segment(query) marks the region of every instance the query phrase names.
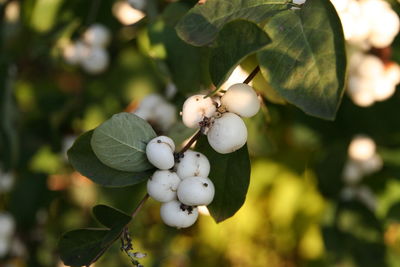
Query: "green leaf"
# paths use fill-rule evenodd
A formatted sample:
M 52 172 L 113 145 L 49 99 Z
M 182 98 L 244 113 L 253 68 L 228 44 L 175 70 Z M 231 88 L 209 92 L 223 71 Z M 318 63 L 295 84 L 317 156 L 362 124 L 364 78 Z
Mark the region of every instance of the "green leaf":
M 113 208 L 105 205 L 98 205 L 93 208 L 93 213 L 97 220 L 110 229 L 79 229 L 65 233 L 61 238 L 58 245 L 61 254 L 61 258 L 64 264 L 72 266 L 88 266 L 93 263 L 112 245 L 114 241 L 118 239 L 124 228 L 131 221 L 131 216 Z
M 259 62 L 263 76 L 281 96 L 301 109 L 307 114 L 326 119 L 334 119 L 343 94 L 346 69 L 346 59 L 343 32 L 341 24 L 337 14 L 330 1 L 322 0 L 308 0 L 300 10 L 291 10 L 285 11 L 273 17 L 265 26 L 265 30 L 273 41 L 266 49 L 258 53 Z
M 61 255 L 60 256 L 65 265 L 70 266 L 88 266 L 99 258 L 108 248 L 113 242 L 103 243 L 103 241 L 109 234 L 111 230 L 105 229 L 79 229 L 77 230 L 71 231 L 64 234 L 61 238 L 58 245 L 59 250 Z M 114 239 L 119 238 L 116 235 Z
M 83 175 L 87 177 L 97 184 L 104 186 L 118 187 L 132 185 L 139 183 L 149 178 L 154 170 L 150 170 L 143 172 L 130 172 L 120 171 L 109 167 L 100 162 L 94 153 L 90 144 L 93 132 L 93 130 L 83 134 L 77 139 L 72 147 L 68 152 L 68 157 L 72 166 Z
M 148 28 L 148 36 L 150 49 L 149 53 L 151 57 L 161 59 L 165 61 L 171 79 L 179 91 L 185 93 L 189 93 L 198 92 L 203 87 L 207 87 L 210 82 L 208 74 L 208 50 L 206 49 L 192 46 L 186 43 L 179 38 L 174 28 L 177 22 L 188 10 L 188 6 L 182 3 L 174 3 L 167 6 L 162 16 L 150 24 Z
M 150 125 L 146 121 L 131 113 L 125 113 L 125 112 L 114 115 L 94 130 L 91 141 L 91 145 L 94 153 L 101 162 L 110 167 L 121 171 L 138 172 L 148 170 L 152 168 L 152 165 L 148 162 L 146 154 L 146 146 L 149 141 L 157 136 L 156 134 Z
M 220 154 L 213 150 L 209 145 L 206 137 L 202 136 L 196 144 L 196 150 L 206 155 L 212 164 L 209 177 L 213 182 L 215 186 L 215 196 L 213 202 L 208 207 L 209 211 L 216 222 L 220 222 L 234 215 L 238 211 L 245 201 L 250 179 L 250 163 L 248 151 L 246 145 L 240 149 L 232 153 L 226 154 Z
M 400 222 L 400 202 L 396 202 L 398 203 L 393 204 L 388 211 L 386 215 L 386 219 L 389 220 L 393 221 Z
M 118 210 L 106 205 L 98 205 L 93 208 L 93 213 L 95 217 L 100 223 L 109 228 L 112 228 L 122 226 L 128 224 L 132 217 Z
M 196 46 L 203 46 L 211 43 L 216 38 L 219 31 L 225 24 L 236 19 L 247 19 L 256 23 L 259 23 L 281 11 L 288 9 L 290 7 L 288 0 L 207 0 L 205 4 L 199 4 L 192 8 L 181 20 L 176 27 L 177 32 L 180 38 L 189 43 Z
M 238 64 L 247 56 L 258 51 L 271 42 L 271 40 L 265 32 L 254 23 L 244 20 L 236 20 L 226 24 L 219 33 L 216 42 L 216 46 L 211 51 L 210 62 L 210 66 L 209 66 L 211 78 L 217 89 L 228 78 Z

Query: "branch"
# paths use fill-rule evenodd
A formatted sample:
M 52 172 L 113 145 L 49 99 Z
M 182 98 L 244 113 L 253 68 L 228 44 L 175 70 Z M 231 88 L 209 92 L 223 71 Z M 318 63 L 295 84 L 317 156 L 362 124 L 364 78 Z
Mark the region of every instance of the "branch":
M 140 201 L 138 205 L 135 209 L 131 215 L 132 219 L 137 215 L 144 205 L 147 200 L 148 200 L 149 196 L 149 195 L 147 192 L 141 201 Z
M 260 68 L 258 65 L 249 75 L 245 80 L 243 83 L 247 84 L 251 82 L 256 75 L 257 75 L 260 70 Z
M 179 155 L 183 155 L 183 153 L 187 151 L 193 144 L 195 141 L 199 139 L 202 134 L 202 130 L 198 130 L 196 133 L 188 142 L 177 154 Z

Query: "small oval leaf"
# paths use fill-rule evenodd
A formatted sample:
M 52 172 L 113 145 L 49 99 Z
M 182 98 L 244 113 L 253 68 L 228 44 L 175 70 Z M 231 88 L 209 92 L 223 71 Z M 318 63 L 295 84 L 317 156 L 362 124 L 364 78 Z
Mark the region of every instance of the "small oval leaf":
M 103 240 L 110 234 L 110 230 L 106 229 L 78 229 L 65 233 L 61 238 L 59 242 L 58 246 L 60 253 L 60 257 L 64 264 L 68 266 L 88 266 L 92 263 L 96 261 L 107 249 L 111 244 L 103 244 Z
M 100 162 L 94 153 L 90 144 L 93 132 L 93 130 L 83 134 L 76 140 L 74 144 L 68 152 L 68 158 L 72 166 L 80 173 L 99 185 L 113 187 L 119 187 L 133 185 L 141 182 L 150 177 L 154 170 L 153 169 L 143 172 L 130 172 L 120 171 L 107 166 Z
M 110 167 L 121 171 L 136 172 L 144 171 L 152 168 L 152 165 L 148 161 L 146 155 L 146 146 L 149 141 L 157 136 L 156 134 L 150 125 L 146 121 L 131 113 L 125 113 L 125 112 L 114 115 L 94 130 L 91 141 L 91 145 L 94 153 L 101 162 Z
M 109 206 L 105 205 L 96 205 L 93 209 L 93 214 L 94 216 L 100 223 L 109 228 L 112 228 L 125 225 L 128 224 L 132 217 L 128 215 L 123 212 Z

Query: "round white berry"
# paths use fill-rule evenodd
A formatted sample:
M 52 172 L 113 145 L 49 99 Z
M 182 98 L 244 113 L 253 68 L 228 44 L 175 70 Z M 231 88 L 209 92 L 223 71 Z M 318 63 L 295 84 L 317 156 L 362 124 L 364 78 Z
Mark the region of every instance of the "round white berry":
M 193 176 L 195 177 L 189 177 L 185 179 L 179 184 L 177 194 L 179 201 L 187 205 L 192 206 L 207 205 L 211 203 L 214 197 L 215 191 L 214 185 L 213 185 L 212 181 L 208 178 Z
M 162 129 L 160 130 L 167 131 L 176 121 L 176 116 L 177 112 L 175 106 L 165 101 L 159 104 L 160 105 L 155 106 L 153 116 L 158 126 Z
M 237 114 L 243 117 L 252 117 L 258 112 L 260 108 L 260 104 L 256 93 L 252 87 L 246 84 L 242 83 L 238 83 L 231 86 L 223 96 L 222 95 L 221 101 L 222 105 L 229 111 Z
M 84 70 L 91 74 L 97 74 L 102 72 L 107 68 L 109 61 L 109 57 L 107 53 L 103 48 L 97 47 L 91 47 L 88 51 L 87 55 L 82 59 L 81 63 Z
M 149 162 L 159 169 L 163 170 L 167 170 L 173 167 L 175 162 L 174 161 L 174 154 L 175 147 L 174 143 L 172 139 L 166 136 L 158 136 L 149 142 L 146 147 L 146 154 Z
M 14 219 L 11 214 L 10 214 L 6 212 L 1 212 L 0 215 L 0 226 L 1 224 L 0 231 L 0 239 L 3 238 L 7 238 L 11 236 L 14 232 L 15 228 L 15 223 Z
M 145 1 L 147 0 L 128 0 L 128 2 L 133 8 L 141 10 L 145 10 L 147 2 Z
M 193 151 L 188 149 L 183 155 L 183 157 L 179 159 L 179 162 L 176 167 L 176 171 L 178 176 L 182 179 L 193 176 L 208 177 L 210 170 L 210 164 L 206 156 L 199 152 Z
M 102 47 L 106 46 L 109 42 L 111 38 L 111 35 L 108 29 L 104 26 L 100 24 L 93 24 L 86 30 L 83 36 L 84 40 L 90 45 L 94 46 L 98 46 Z
M 293 0 L 293 3 L 296 4 L 300 5 L 305 3 L 307 1 L 305 0 Z
M 369 159 L 375 154 L 376 150 L 376 145 L 374 141 L 374 140 L 367 136 L 361 135 L 357 135 L 351 142 L 348 149 L 348 153 L 351 159 L 361 161 L 367 160 Z
M 179 228 L 185 228 L 190 226 L 194 224 L 198 217 L 198 211 L 196 207 L 187 206 L 176 200 L 172 200 L 172 201 L 162 204 L 160 210 L 161 220 L 162 218 L 163 222 L 169 226 Z
M 182 118 L 183 122 L 187 127 L 192 128 L 198 128 L 200 123 L 204 117 L 208 117 L 208 118 L 212 117 L 216 110 L 216 105 L 211 97 L 205 97 L 205 95 L 195 95 L 190 97 L 184 102 L 182 110 Z
M 82 60 L 87 56 L 90 49 L 87 45 L 80 41 L 78 41 L 69 44 L 63 48 L 63 54 L 64 58 L 68 64 L 75 65 L 81 63 Z
M 181 181 L 176 173 L 168 170 L 159 170 L 154 173 L 147 183 L 147 191 L 150 196 L 154 199 L 160 202 L 168 202 L 176 198 L 176 193 L 178 186 Z
M 228 112 L 223 114 L 220 118 L 214 120 L 207 134 L 208 141 L 211 147 L 216 151 L 222 154 L 230 153 L 235 151 L 239 149 L 246 143 L 247 139 L 247 130 L 246 126 L 241 118 L 236 114 Z

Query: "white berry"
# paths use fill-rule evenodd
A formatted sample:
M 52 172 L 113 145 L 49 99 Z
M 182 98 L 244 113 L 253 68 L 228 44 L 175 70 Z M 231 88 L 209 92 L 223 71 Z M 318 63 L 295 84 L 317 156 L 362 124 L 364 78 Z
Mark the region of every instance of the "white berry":
M 178 176 L 182 179 L 193 176 L 208 177 L 210 170 L 210 164 L 206 156 L 199 152 L 188 150 L 183 154 L 183 158 L 179 159 L 179 163 L 177 164 L 176 171 Z
M 196 207 L 189 207 L 176 200 L 172 200 L 172 201 L 162 204 L 160 210 L 161 220 L 162 218 L 163 222 L 169 226 L 179 228 L 185 228 L 190 226 L 194 224 L 198 217 L 198 211 Z
M 109 42 L 111 38 L 111 35 L 108 29 L 104 26 L 100 24 L 93 24 L 86 30 L 83 36 L 84 40 L 90 45 L 94 46 L 98 46 L 102 47 L 106 46 Z
M 203 120 L 204 116 L 209 118 L 213 116 L 216 111 L 216 106 L 214 102 L 211 97 L 205 97 L 204 99 L 205 95 L 195 95 L 190 97 L 184 102 L 182 110 L 182 118 L 183 122 L 187 127 L 192 128 L 199 128 L 199 123 Z
M 348 149 L 348 153 L 351 159 L 357 160 L 360 161 L 367 160 L 373 156 L 375 154 L 376 150 L 376 145 L 374 141 L 374 140 L 367 136 L 361 135 L 359 135 L 354 138 L 353 139 L 350 144 Z
M 228 88 L 227 92 L 222 96 L 221 101 L 222 105 L 230 112 L 232 112 L 243 117 L 252 117 L 258 112 L 260 108 L 260 104 L 256 93 L 252 87 L 246 84 L 242 83 L 237 83 L 239 84 L 235 84 Z
M 211 147 L 216 151 L 222 154 L 230 153 L 235 151 L 239 149 L 246 143 L 247 139 L 247 130 L 246 126 L 241 118 L 237 115 L 233 113 L 228 112 L 223 114 L 220 118 L 214 120 L 212 124 L 210 129 L 207 134 L 208 141 Z
M 160 202 L 168 202 L 174 200 L 176 197 L 176 193 L 178 186 L 181 181 L 176 173 L 168 170 L 159 170 L 154 173 L 152 177 L 148 180 L 147 185 L 147 191 L 150 196 L 154 199 Z
M 84 70 L 92 74 L 97 74 L 102 72 L 107 68 L 109 61 L 109 57 L 107 53 L 103 48 L 97 47 L 91 47 L 88 51 L 87 55 L 83 58 L 81 63 Z
M 0 239 L 8 238 L 9 237 L 14 233 L 15 227 L 15 223 L 14 219 L 11 214 L 10 214 L 6 212 L 1 212 L 0 215 Z
M 81 63 L 81 62 L 88 54 L 90 49 L 87 45 L 80 41 L 76 41 L 76 42 L 68 44 L 63 50 L 63 54 L 64 58 L 68 64 L 75 65 Z
M 212 182 L 209 178 L 199 177 L 193 176 L 195 177 L 190 177 L 185 179 L 179 184 L 177 194 L 179 201 L 187 205 L 192 206 L 207 205 L 211 203 L 214 197 L 215 191 L 214 186 Z
M 172 139 L 166 136 L 158 136 L 149 142 L 146 147 L 146 154 L 149 162 L 159 169 L 163 170 L 167 170 L 173 167 L 175 162 L 174 159 L 174 154 L 175 147 L 174 143 Z

